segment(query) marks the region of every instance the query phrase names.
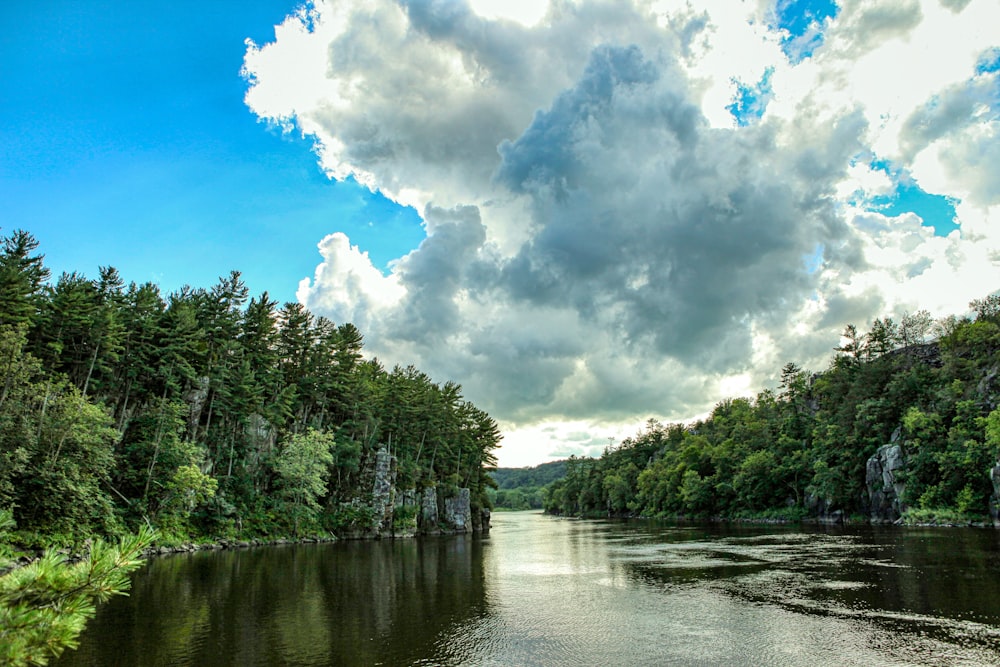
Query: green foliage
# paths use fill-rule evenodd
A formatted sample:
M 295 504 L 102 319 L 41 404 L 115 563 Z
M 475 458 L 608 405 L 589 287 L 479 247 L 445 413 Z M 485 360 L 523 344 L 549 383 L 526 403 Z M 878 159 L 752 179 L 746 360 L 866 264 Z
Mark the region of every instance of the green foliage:
M 905 483 L 904 504 L 910 506 L 908 517 L 949 516 L 981 519 L 987 512 L 993 490 L 987 472 L 1000 458 L 1000 412 L 985 409 L 1000 402 L 1000 392 L 994 380 L 1000 364 L 1000 297 L 995 294 L 970 304 L 976 319 L 950 318 L 937 322 L 937 341 L 926 342 L 933 325 L 926 310 L 904 316 L 898 324 L 888 317 L 876 319 L 867 333 L 848 325 L 827 371 L 812 375 L 791 362 L 781 368 L 777 394 L 766 389 L 753 398 L 723 399 L 704 422 L 666 427 L 653 424 L 617 449 L 608 449 L 599 460 L 568 460 L 565 479 L 550 484 L 545 501 L 546 511 L 580 515 L 637 513 L 648 516 L 800 517 L 811 514 L 839 512 L 846 516 L 867 514 L 866 462 L 880 447 L 892 441 L 901 445 L 906 465 L 896 472 L 896 480 Z
M 544 507 L 549 485 L 565 477 L 567 464 L 565 460 L 561 460 L 524 468 L 498 468 L 490 473 L 497 485 L 497 490 L 489 493 L 491 505 L 497 509 L 506 510 L 519 510 L 540 509 Z
M 20 528 L 36 542 L 74 541 L 88 535 L 113 535 L 141 525 L 153 525 L 178 539 L 208 535 L 277 535 L 317 527 L 336 507 L 362 505 L 370 493 L 372 466 L 380 446 L 389 449 L 400 489 L 440 485 L 470 488 L 474 509 L 487 504 L 500 431 L 491 417 L 464 399 L 457 383 L 436 384 L 413 366 L 386 371 L 377 360 L 362 358 L 363 336 L 355 326 L 314 316 L 299 303 L 276 304 L 266 293 L 251 299 L 239 272 L 231 271 L 209 289 L 187 287 L 164 297 L 154 284 L 126 284 L 113 267 L 102 267 L 96 281 L 77 273 L 63 274 L 51 285 L 31 234 L 16 232 L 0 239 L 0 506 L 12 507 Z
M 416 529 L 417 525 L 417 517 L 419 508 L 414 505 L 403 505 L 396 507 L 393 516 L 393 531 L 397 532 Z
M 902 516 L 902 522 L 906 525 L 939 525 L 944 526 L 953 525 L 967 525 L 971 522 L 981 521 L 983 516 L 976 516 L 956 509 L 945 507 L 909 508 Z
M 495 509 L 504 510 L 518 510 L 543 509 L 545 500 L 545 487 L 521 487 L 510 489 L 500 489 L 491 493 L 491 503 Z
M 9 236 L 0 238 L 0 323 L 7 325 L 16 326 L 27 324 L 34 316 L 42 286 L 49 276 L 49 272 L 43 265 L 43 255 L 33 254 L 39 243 L 28 233 L 22 230 L 16 230 Z
M 74 563 L 69 562 L 62 552 L 50 549 L 32 563 L 9 571 L 0 577 L 0 663 L 13 666 L 43 665 L 66 650 L 77 647 L 77 638 L 87 622 L 95 614 L 95 605 L 117 595 L 125 594 L 129 587 L 128 574 L 142 565 L 141 553 L 154 540 L 154 533 L 144 529 L 139 534 L 122 538 L 115 546 L 98 539 L 94 541 L 86 557 Z M 9 512 L 0 511 L 0 542 L 6 539 L 6 533 L 13 525 Z M 8 567 L 10 563 L 0 563 L 0 570 Z
M 566 476 L 566 463 L 563 459 L 531 467 L 517 468 L 498 468 L 491 473 L 497 484 L 499 489 L 512 489 L 524 487 L 542 487 Z
M 355 499 L 350 502 L 339 503 L 337 507 L 329 513 L 324 522 L 332 531 L 339 534 L 344 531 L 360 530 L 364 531 L 374 529 L 379 521 L 375 508 L 369 503 L 364 502 L 360 499 Z
M 334 460 L 332 450 L 335 445 L 334 435 L 310 429 L 306 433 L 292 436 L 281 449 L 275 461 L 275 471 L 278 477 L 281 496 L 286 500 L 289 513 L 293 518 L 294 526 L 294 534 L 298 535 L 301 523 L 310 524 L 314 522 L 321 508 L 320 497 L 325 494 L 330 465 Z

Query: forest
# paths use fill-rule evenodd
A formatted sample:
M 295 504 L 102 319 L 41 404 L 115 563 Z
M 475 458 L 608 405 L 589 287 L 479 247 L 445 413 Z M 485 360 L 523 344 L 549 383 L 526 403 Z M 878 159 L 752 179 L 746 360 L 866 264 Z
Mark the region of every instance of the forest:
M 488 493 L 495 508 L 499 510 L 516 510 L 539 509 L 544 508 L 545 492 L 548 486 L 555 481 L 564 477 L 566 472 L 566 460 L 559 460 L 531 467 L 515 468 L 498 468 L 490 473 L 498 485 L 496 489 L 489 489 Z
M 186 287 L 165 296 L 154 283 L 127 283 L 112 267 L 101 267 L 95 280 L 74 271 L 52 281 L 33 235 L 18 229 L 0 240 L 0 507 L 14 519 L 9 539 L 32 547 L 78 543 L 86 537 L 128 535 L 143 527 L 155 529 L 161 543 L 209 538 L 362 533 L 380 519 L 371 501 L 373 470 L 379 449 L 390 454 L 395 488 L 417 494 L 431 487 L 446 495 L 469 488 L 473 512 L 486 505 L 500 432 L 493 419 L 464 398 L 458 383 L 439 384 L 412 366 L 387 369 L 362 355 L 363 335 L 352 323 L 335 324 L 295 303 L 278 304 L 265 293 L 252 297 L 236 270 L 208 289 Z M 400 508 L 392 520 L 415 525 L 416 508 Z
M 751 398 L 733 398 L 720 401 L 708 417 L 695 423 L 664 425 L 651 419 L 640 433 L 605 451 L 599 459 L 570 458 L 564 478 L 547 486 L 545 510 L 556 514 L 706 518 L 749 518 L 895 521 L 905 523 L 986 523 L 997 518 L 997 498 L 1000 488 L 1000 295 L 994 293 L 970 303 L 970 316 L 951 316 L 934 321 L 925 310 L 904 316 L 899 323 L 888 317 L 876 319 L 867 333 L 848 325 L 827 369 L 813 373 L 789 362 L 781 370 L 778 390 L 765 390 Z

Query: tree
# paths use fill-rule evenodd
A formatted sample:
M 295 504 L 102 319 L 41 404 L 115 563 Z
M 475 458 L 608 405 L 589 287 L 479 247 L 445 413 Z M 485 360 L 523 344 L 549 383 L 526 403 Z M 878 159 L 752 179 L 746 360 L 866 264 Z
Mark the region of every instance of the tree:
M 0 502 L 14 507 L 22 527 L 36 530 L 71 531 L 79 535 L 95 530 L 108 528 L 113 518 L 112 504 L 106 487 L 114 465 L 114 443 L 116 434 L 103 410 L 87 401 L 77 389 L 59 374 L 44 372 L 38 360 L 25 350 L 24 326 L 16 330 L 0 326 L 0 480 Z
M 931 330 L 933 325 L 933 319 L 927 310 L 919 310 L 914 313 L 908 313 L 903 315 L 899 327 L 899 336 L 902 343 L 905 346 L 924 343 L 928 334 Z
M 13 666 L 46 665 L 49 660 L 78 645 L 77 638 L 96 610 L 96 604 L 126 593 L 130 585 L 128 574 L 143 565 L 142 553 L 153 541 L 155 534 L 144 528 L 136 535 L 122 538 L 116 546 L 95 539 L 87 557 L 75 563 L 69 563 L 62 552 L 52 549 L 31 564 L 7 572 L 0 577 L 0 663 Z M 6 541 L 6 532 L 15 526 L 8 511 L 0 510 L 0 543 Z M 8 552 L 0 555 L 0 570 L 5 570 L 11 566 Z
M 177 467 L 164 490 L 164 498 L 161 504 L 161 522 L 172 527 L 184 529 L 196 507 L 210 500 L 215 494 L 218 487 L 217 480 L 203 473 L 196 465 L 187 464 Z
M 853 324 L 847 324 L 841 336 L 843 342 L 835 350 L 844 354 L 845 356 L 839 358 L 845 358 L 855 363 L 860 362 L 863 345 L 863 336 L 858 332 L 857 327 Z
M 31 323 L 35 315 L 38 297 L 42 286 L 49 276 L 49 271 L 43 266 L 43 255 L 32 255 L 39 245 L 31 234 L 22 230 L 16 230 L 9 236 L 0 238 L 0 298 L 0 324 L 15 325 Z
M 988 295 L 981 299 L 976 299 L 969 303 L 969 307 L 976 315 L 976 320 L 991 320 L 1000 323 L 1000 292 L 996 292 Z
M 301 524 L 314 521 L 321 507 L 319 500 L 326 492 L 328 479 L 333 458 L 332 450 L 336 443 L 332 434 L 310 429 L 303 433 L 292 435 L 284 444 L 275 462 L 275 471 L 280 479 L 281 495 L 288 503 L 293 522 L 294 534 L 298 536 Z
M 867 359 L 876 359 L 893 350 L 899 341 L 898 327 L 890 317 L 875 319 L 869 332 L 864 338 L 863 349 Z

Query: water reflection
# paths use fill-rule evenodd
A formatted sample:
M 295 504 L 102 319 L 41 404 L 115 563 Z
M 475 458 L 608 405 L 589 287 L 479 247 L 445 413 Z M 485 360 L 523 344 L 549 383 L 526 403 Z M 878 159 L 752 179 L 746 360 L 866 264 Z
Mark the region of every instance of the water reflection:
M 59 665 L 654 665 L 1000 665 L 1000 536 L 992 530 L 830 530 L 772 526 L 689 526 L 565 520 L 528 513 L 495 514 L 492 537 L 306 545 L 172 557 L 155 561 L 136 576 L 133 596 L 104 606 L 86 634 L 80 651 Z
M 285 546 L 250 550 L 183 554 L 154 560 L 135 576 L 131 597 L 117 599 L 102 608 L 83 636 L 79 651 L 65 654 L 57 665 L 380 665 L 416 664 L 435 655 L 438 636 L 487 613 L 482 566 L 482 541 L 467 537 L 437 539 Z

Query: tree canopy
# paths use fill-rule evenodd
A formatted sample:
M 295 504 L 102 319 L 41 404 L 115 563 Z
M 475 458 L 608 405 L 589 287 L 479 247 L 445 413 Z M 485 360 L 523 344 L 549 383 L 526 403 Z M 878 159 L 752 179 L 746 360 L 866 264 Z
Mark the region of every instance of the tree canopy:
M 154 283 L 126 283 L 113 267 L 101 267 L 97 279 L 66 272 L 51 282 L 36 241 L 24 231 L 0 238 L 0 507 L 10 508 L 22 535 L 109 535 L 153 524 L 166 536 L 272 535 L 343 527 L 344 513 L 371 494 L 367 477 L 378 449 L 387 447 L 395 461 L 398 487 L 416 489 L 437 485 L 470 488 L 474 507 L 486 505 L 500 432 L 492 418 L 462 397 L 460 384 L 436 382 L 413 366 L 385 369 L 378 360 L 363 356 L 363 334 L 353 325 L 315 316 L 299 303 L 278 304 L 265 293 L 251 297 L 238 271 L 231 271 L 210 288 L 188 287 L 164 296 Z

